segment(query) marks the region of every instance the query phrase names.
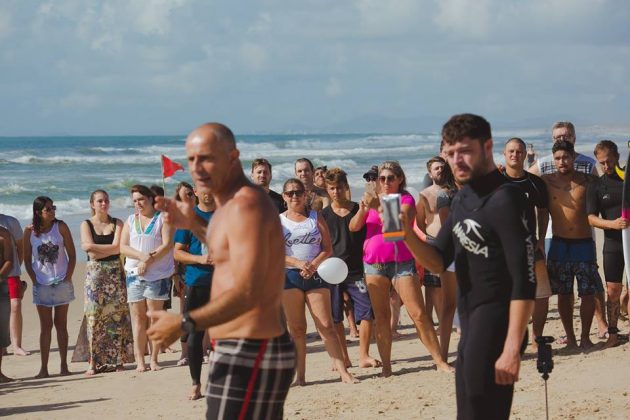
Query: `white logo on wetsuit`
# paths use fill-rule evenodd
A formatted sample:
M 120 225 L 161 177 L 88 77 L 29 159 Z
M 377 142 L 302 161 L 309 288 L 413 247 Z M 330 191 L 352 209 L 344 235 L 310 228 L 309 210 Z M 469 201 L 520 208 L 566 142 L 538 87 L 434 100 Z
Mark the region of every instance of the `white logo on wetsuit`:
M 472 219 L 466 219 L 461 222 L 457 222 L 453 229 L 453 232 L 458 239 L 463 248 L 476 255 L 482 255 L 488 259 L 488 246 L 483 244 L 484 239 L 479 232 L 480 224 Z M 468 235 L 472 232 L 477 237 L 480 242 L 474 239 L 471 239 Z

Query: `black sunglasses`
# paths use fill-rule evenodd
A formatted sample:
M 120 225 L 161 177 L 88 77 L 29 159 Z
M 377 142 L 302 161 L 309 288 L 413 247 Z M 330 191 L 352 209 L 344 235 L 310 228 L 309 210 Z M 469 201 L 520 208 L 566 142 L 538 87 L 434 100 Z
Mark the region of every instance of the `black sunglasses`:
M 391 182 L 395 180 L 396 178 L 396 176 L 394 175 L 389 175 L 385 176 L 380 176 L 379 179 L 381 183 L 386 182 Z
M 291 191 L 286 191 L 283 193 L 289 197 L 300 197 L 304 195 L 305 191 L 303 190 L 289 190 Z
M 367 182 L 373 182 L 377 180 L 378 178 L 378 176 L 374 174 L 372 175 L 365 175 L 364 178 Z
M 57 207 L 54 205 L 53 206 L 45 207 L 41 210 L 43 211 L 50 212 L 56 211 Z

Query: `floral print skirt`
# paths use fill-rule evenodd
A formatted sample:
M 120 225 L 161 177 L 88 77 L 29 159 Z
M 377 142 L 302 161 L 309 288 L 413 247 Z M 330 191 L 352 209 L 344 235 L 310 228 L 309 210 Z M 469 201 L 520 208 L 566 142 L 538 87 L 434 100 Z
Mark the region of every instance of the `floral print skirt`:
M 106 365 L 115 366 L 134 362 L 133 351 L 133 340 L 129 308 L 127 304 L 127 297 L 125 281 L 122 266 L 120 260 L 113 261 L 88 261 L 86 267 L 86 276 L 84 302 L 84 316 L 85 331 L 82 324 L 72 361 L 88 361 L 93 359 L 97 368 Z

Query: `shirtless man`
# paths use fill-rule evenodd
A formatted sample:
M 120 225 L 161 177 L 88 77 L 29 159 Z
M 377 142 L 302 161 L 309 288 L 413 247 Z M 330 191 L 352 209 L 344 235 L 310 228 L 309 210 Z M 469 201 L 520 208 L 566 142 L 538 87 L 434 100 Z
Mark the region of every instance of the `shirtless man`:
M 545 262 L 544 247 L 545 230 L 548 225 L 549 216 L 548 209 L 548 193 L 546 185 L 540 177 L 525 171 L 524 164 L 526 157 L 526 148 L 525 143 L 522 139 L 515 137 L 507 141 L 504 148 L 505 167 L 502 174 L 511 182 L 520 187 L 525 193 L 532 211 L 536 210 L 537 218 L 530 220 L 530 231 L 534 233 L 537 239 L 535 258 L 537 281 L 537 290 L 533 317 L 532 336 L 532 347 L 537 348 L 535 338 L 542 335 L 547 316 L 549 297 L 551 293 Z
M 321 211 L 322 209 L 330 204 L 330 199 L 325 189 L 317 187 L 314 183 L 314 167 L 311 161 L 306 158 L 301 158 L 295 161 L 295 175 L 305 186 L 309 199 L 310 208 L 316 211 Z
M 622 216 L 622 207 L 623 181 L 617 174 L 615 169 L 618 164 L 619 156 L 617 145 L 609 140 L 602 140 L 595 147 L 594 154 L 604 173 L 597 182 L 589 184 L 587 190 L 587 205 L 588 220 L 591 226 L 604 230 L 603 263 L 608 298 L 606 307 L 608 318 L 608 339 L 605 347 L 611 347 L 617 345 L 619 331 L 617 327 L 620 313 L 620 299 L 622 288 L 622 281 L 625 267 L 621 231 L 630 226 L 630 221 Z
M 577 279 L 579 296 L 582 300 L 580 310 L 582 329 L 580 347 L 587 349 L 593 346 L 589 336 L 595 308 L 595 293 L 603 293 L 602 282 L 598 272 L 595 247 L 586 211 L 586 195 L 587 185 L 595 178 L 574 169 L 575 154 L 573 144 L 565 139 L 555 143 L 552 150 L 557 172 L 542 177 L 548 188 L 549 202 L 549 210 L 551 215 L 553 236 L 547 257 L 547 266 L 553 295 L 558 294 L 558 308 L 561 320 L 567 336 L 567 348 L 576 348 L 577 342 L 573 327 L 573 277 Z
M 552 141 L 555 142 L 563 140 L 567 141 L 575 145 L 576 141 L 576 133 L 574 124 L 568 121 L 558 121 L 552 127 Z M 538 176 L 555 173 L 556 169 L 552 153 L 551 154 L 537 160 L 534 165 L 530 166 L 528 172 Z M 578 172 L 589 174 L 597 175 L 597 166 L 595 160 L 591 157 L 575 152 L 574 169 Z M 603 338 L 608 326 L 604 314 L 604 302 L 605 298 L 603 293 L 596 293 L 596 303 L 595 314 L 598 324 L 599 338 Z M 548 253 L 552 230 L 550 222 L 549 228 L 545 237 L 545 251 Z
M 416 221 L 418 227 L 426 236 L 428 243 L 434 243 L 443 223 L 448 216 L 451 199 L 455 192 L 453 177 L 449 167 L 443 158 L 437 156 L 427 161 L 427 171 L 434 184 L 421 191 L 416 209 L 417 210 Z M 448 362 L 448 352 L 453 322 L 456 306 L 456 279 L 454 269 L 451 265 L 448 270 L 439 275 L 432 273 L 425 269 L 424 283 L 427 296 L 427 300 L 431 299 L 435 305 L 438 316 L 441 353 L 443 359 Z
M 13 266 L 14 257 L 13 256 L 13 242 L 11 234 L 6 228 L 0 226 L 0 350 L 9 345 L 11 341 L 9 323 L 11 308 L 8 280 L 9 275 Z M 2 351 L 0 351 L 0 383 L 5 383 L 15 380 L 4 375 L 1 370 L 2 362 Z
M 272 166 L 268 160 L 263 158 L 257 158 L 252 162 L 251 169 L 251 176 L 252 182 L 265 190 L 269 195 L 272 201 L 277 208 L 280 214 L 286 210 L 285 202 L 280 194 L 270 189 L 270 185 L 272 178 Z
M 186 152 L 191 176 L 200 192 L 204 189 L 213 194 L 217 207 L 208 227 L 195 216 L 192 204 L 160 198 L 156 205 L 167 213 L 168 221 L 179 228 L 191 230 L 197 237 L 204 238 L 215 265 L 210 300 L 206 305 L 181 315 L 160 311 L 149 313 L 155 322 L 147 332 L 151 339 L 166 345 L 172 343 L 185 332 L 190 333 L 207 328 L 215 341 L 210 361 L 210 368 L 206 394 L 208 419 L 256 418 L 281 418 L 285 399 L 294 374 L 295 362 L 295 351 L 282 319 L 282 297 L 285 259 L 284 242 L 277 211 L 266 193 L 249 182 L 244 175 L 233 133 L 225 125 L 209 122 L 195 129 L 186 139 Z

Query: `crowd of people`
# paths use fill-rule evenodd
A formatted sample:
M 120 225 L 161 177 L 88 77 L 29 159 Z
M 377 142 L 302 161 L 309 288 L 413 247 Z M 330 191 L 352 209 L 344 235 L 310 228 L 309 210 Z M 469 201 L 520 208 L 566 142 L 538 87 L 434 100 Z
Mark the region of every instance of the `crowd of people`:
M 439 371 L 456 372 L 458 411 L 482 419 L 491 407 L 508 416 L 521 355 L 527 341 L 526 324 L 532 319 L 532 345 L 543 334 L 550 296 L 557 295 L 559 312 L 566 336 L 560 339 L 571 349 L 579 346 L 573 327 L 574 277 L 580 299 L 581 330 L 579 348 L 592 349 L 591 324 L 595 318 L 605 347 L 618 345 L 624 266 L 621 232 L 630 222 L 621 215 L 622 180 L 616 172 L 620 156 L 615 142 L 602 139 L 594 149 L 594 158 L 575 152 L 576 133 L 573 124 L 561 121 L 552 126 L 552 155 L 541 157 L 518 136 L 503 143 L 504 166 L 493 164 L 490 125 L 482 117 L 466 114 L 452 117 L 443 127 L 440 154 L 426 161 L 427 176 L 418 197 L 410 195 L 404 170 L 397 161 L 384 161 L 364 173 L 365 192 L 353 201 L 347 176 L 342 168 L 315 167 L 307 157 L 295 161 L 295 177 L 284 181 L 281 193 L 271 190 L 272 164 L 264 158 L 255 159 L 246 180 L 232 132 L 218 123 L 200 126 L 187 139 L 186 148 L 193 185 L 180 183 L 174 199 L 165 198 L 159 188 L 136 185 L 129 190 L 135 211 L 124 221 L 110 216 L 108 192 L 96 189 L 89 197 L 92 216 L 80 225 L 80 244 L 87 257 L 84 297 L 87 375 L 120 370 L 134 361 L 139 372 L 160 370 L 158 355 L 181 335 L 182 355 L 179 365 L 188 365 L 192 382 L 191 399 L 201 398 L 201 368 L 205 356 L 212 366 L 207 386 L 208 416 L 254 410 L 238 404 L 240 388 L 262 395 L 256 409 L 280 413 L 289 384 L 306 385 L 306 308 L 342 382 L 359 382 L 347 368 L 354 366 L 347 350 L 344 316 L 359 339 L 359 368 L 380 367 L 383 378 L 392 375 L 392 340 L 396 338 L 400 306 L 404 306 L 421 340 Z M 15 217 L 0 214 L 1 298 L 0 348 L 11 346 L 15 355 L 28 356 L 21 343 L 21 301 L 28 284 L 19 278 L 22 262 L 28 275 L 41 326 L 39 378 L 49 376 L 48 361 L 53 325 L 57 336 L 62 375 L 68 375 L 68 305 L 74 298 L 75 245 L 69 227 L 56 217 L 53 199 L 41 196 L 34 199 L 32 223 L 22 231 Z M 394 241 L 382 232 L 381 198 L 397 193 L 404 240 Z M 334 255 L 348 265 L 348 276 L 341 284 L 330 285 L 318 273 L 318 266 Z M 593 228 L 604 229 L 604 288 L 597 266 Z M 449 347 L 455 319 L 462 319 L 457 363 L 448 364 Z M 180 315 L 161 312 L 174 296 L 182 298 Z M 376 339 L 378 358 L 370 356 L 370 341 Z M 255 380 L 260 370 L 268 369 L 265 379 Z M 434 309 L 439 326 L 437 332 L 433 320 Z M 11 380 L 0 372 L 0 381 Z

